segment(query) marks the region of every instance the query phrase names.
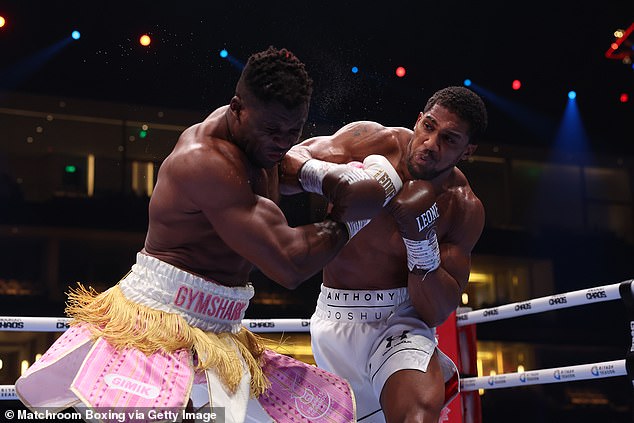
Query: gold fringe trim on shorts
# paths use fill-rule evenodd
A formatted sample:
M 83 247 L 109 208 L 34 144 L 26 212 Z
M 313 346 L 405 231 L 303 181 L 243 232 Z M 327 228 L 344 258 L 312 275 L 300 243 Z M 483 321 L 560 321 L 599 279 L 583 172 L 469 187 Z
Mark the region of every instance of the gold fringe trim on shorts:
M 78 288 L 69 290 L 66 314 L 73 319 L 70 324 L 88 323 L 94 339 L 102 337 L 116 348 L 135 348 L 148 355 L 161 351 L 172 353 L 180 349 L 189 349 L 198 356 L 197 371 L 213 368 L 230 392 L 235 393 L 243 374 L 241 355 L 248 367 L 251 375 L 251 394 L 257 397 L 266 391 L 270 384 L 263 372 L 260 363 L 260 358 L 264 350 L 264 340 L 243 327 L 238 334 L 205 332 L 198 328 L 192 327 L 179 315 L 158 310 L 132 302 L 125 297 L 117 285 L 102 293 L 78 284 Z

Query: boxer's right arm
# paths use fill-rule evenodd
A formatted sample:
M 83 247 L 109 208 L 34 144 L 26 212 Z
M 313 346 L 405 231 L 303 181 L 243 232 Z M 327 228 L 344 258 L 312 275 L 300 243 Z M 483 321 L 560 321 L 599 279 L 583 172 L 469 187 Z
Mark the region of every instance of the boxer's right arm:
M 315 193 L 324 196 L 334 206 L 331 215 L 335 220 L 346 222 L 371 218 L 379 212 L 401 188 L 402 183 L 399 175 L 390 162 L 384 157 L 372 150 L 373 141 L 368 140 L 374 138 L 374 143 L 384 137 L 375 129 L 382 128 L 384 134 L 391 134 L 385 127 L 372 122 L 357 122 L 346 126 L 333 135 L 312 138 L 292 148 L 286 155 L 280 167 L 281 193 L 288 195 L 302 191 Z M 363 161 L 361 166 L 347 166 L 342 163 Z M 374 131 L 367 131 L 370 126 Z
M 371 218 L 378 213 L 385 204 L 400 190 L 402 183 L 396 171 L 385 157 L 378 155 L 370 155 L 364 159 L 362 163 L 344 165 L 313 159 L 306 161 L 300 170 L 299 180 L 304 191 L 323 195 L 333 206 L 331 214 L 334 220 L 346 222 Z
M 231 250 L 248 260 L 268 277 L 285 287 L 292 289 L 319 271 L 335 257 L 348 240 L 348 232 L 343 224 L 329 220 L 313 224 L 296 227 L 290 227 L 284 215 L 274 202 L 268 199 L 254 194 L 250 187 L 245 169 L 235 165 L 231 158 L 217 155 L 213 157 L 203 157 L 192 159 L 200 165 L 192 166 L 179 177 L 183 195 L 187 196 L 202 212 L 212 225 L 217 234 Z M 211 192 L 208 187 L 214 187 Z
M 375 122 L 367 121 L 351 122 L 344 126 L 331 135 L 327 136 L 316 136 L 305 140 L 291 148 L 286 154 L 281 163 L 279 176 L 281 193 L 285 195 L 290 195 L 304 192 L 299 180 L 300 170 L 305 162 L 310 159 L 317 159 L 333 163 L 345 164 L 354 161 L 362 161 L 366 157 L 372 154 L 378 154 L 386 156 L 388 152 L 394 151 L 397 136 L 395 131 Z

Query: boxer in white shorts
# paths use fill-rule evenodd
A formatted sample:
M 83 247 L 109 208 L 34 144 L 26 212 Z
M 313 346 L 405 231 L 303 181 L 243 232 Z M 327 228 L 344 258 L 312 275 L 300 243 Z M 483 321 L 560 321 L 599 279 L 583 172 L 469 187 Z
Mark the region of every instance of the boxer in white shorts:
M 320 161 L 341 163 L 364 162 L 375 154 L 386 158 L 395 170 L 402 183 L 402 188 L 369 223 L 362 227 L 323 271 L 323 290 L 311 325 L 314 353 L 318 364 L 349 380 L 355 392 L 358 419 L 362 422 L 372 421 L 437 423 L 447 396 L 445 391 L 446 369 L 451 368 L 437 348 L 432 328 L 442 324 L 457 307 L 468 281 L 470 269 L 470 255 L 482 232 L 484 224 L 484 208 L 457 164 L 471 156 L 487 125 L 486 107 L 478 95 L 464 87 L 448 87 L 433 94 L 416 120 L 413 130 L 403 127 L 386 127 L 376 122 L 362 121 L 347 124 L 332 135 L 311 138 L 291 148 L 281 163 L 280 187 L 282 193 L 289 195 L 300 191 L 315 192 L 312 176 Z M 366 294 L 370 296 L 368 304 L 363 303 Z M 339 300 L 332 300 L 338 292 Z
M 400 370 L 407 369 L 426 371 L 433 353 L 437 350 L 446 387 L 446 402 L 450 401 L 457 392 L 458 373 L 455 364 L 438 349 L 434 329 L 430 329 L 417 315 L 408 297 L 406 288 L 370 291 L 359 291 L 333 289 L 322 286 L 315 312 L 312 317 L 310 326 L 313 355 L 319 367 L 345 377 L 353 388 L 357 407 L 357 418 L 360 423 L 385 422 L 379 399 L 382 389 L 389 376 Z

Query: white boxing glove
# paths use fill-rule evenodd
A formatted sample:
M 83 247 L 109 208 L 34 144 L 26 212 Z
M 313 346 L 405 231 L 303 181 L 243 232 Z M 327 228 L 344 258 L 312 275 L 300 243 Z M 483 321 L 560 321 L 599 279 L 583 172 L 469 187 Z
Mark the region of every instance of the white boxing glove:
M 397 172 L 388 160 L 383 155 L 370 155 L 365 158 L 363 162 L 364 170 L 380 183 L 385 192 L 385 200 L 383 204 L 385 206 L 402 188 L 403 184 Z

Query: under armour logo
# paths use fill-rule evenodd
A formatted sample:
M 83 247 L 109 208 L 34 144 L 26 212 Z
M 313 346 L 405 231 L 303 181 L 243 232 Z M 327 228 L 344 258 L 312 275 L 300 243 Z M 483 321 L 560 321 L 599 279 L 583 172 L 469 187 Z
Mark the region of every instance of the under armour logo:
M 391 348 L 392 344 L 393 341 L 395 340 L 393 336 L 390 336 L 386 338 L 387 342 L 386 348 Z M 408 334 L 409 330 L 403 330 L 402 334 L 396 338 L 400 339 L 398 340 L 403 340 L 407 338 L 407 332 Z

